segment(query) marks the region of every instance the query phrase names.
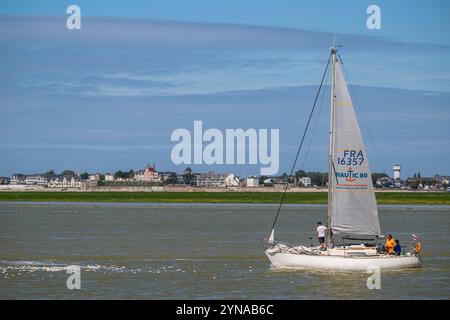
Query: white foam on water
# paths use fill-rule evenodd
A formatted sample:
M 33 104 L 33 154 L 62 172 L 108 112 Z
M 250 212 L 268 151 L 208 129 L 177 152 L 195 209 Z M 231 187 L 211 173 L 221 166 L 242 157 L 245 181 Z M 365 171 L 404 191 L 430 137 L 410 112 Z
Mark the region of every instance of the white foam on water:
M 88 272 L 99 272 L 103 271 L 110 272 L 123 272 L 128 270 L 125 266 L 112 265 L 90 264 L 75 264 L 59 263 L 48 261 L 34 261 L 16 260 L 18 261 L 0 260 L 0 272 L 4 274 L 7 273 L 15 273 L 15 274 L 39 272 L 65 272 L 71 266 L 76 265 L 80 265 L 81 271 Z
M 47 261 L 34 261 L 18 260 L 14 261 L 8 260 L 0 260 L 0 273 L 5 279 L 12 276 L 16 276 L 28 274 L 32 274 L 36 272 L 44 272 L 49 273 L 62 272 L 66 272 L 70 266 L 79 265 L 81 269 L 81 272 L 101 272 L 105 273 L 109 272 L 118 273 L 129 273 L 136 274 L 146 272 L 156 274 L 180 272 L 186 272 L 186 270 L 179 268 L 175 269 L 175 267 L 171 265 L 158 267 L 153 266 L 137 267 L 128 267 L 121 265 L 109 264 L 111 265 L 95 264 L 72 264 Z

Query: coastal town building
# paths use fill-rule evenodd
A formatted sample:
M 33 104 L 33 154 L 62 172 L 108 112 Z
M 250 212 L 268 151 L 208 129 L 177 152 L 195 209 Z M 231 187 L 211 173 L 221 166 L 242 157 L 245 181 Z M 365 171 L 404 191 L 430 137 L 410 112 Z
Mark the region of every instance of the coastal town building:
M 182 175 L 178 175 L 176 172 L 172 171 L 166 171 L 164 172 L 159 172 L 159 176 L 162 183 L 165 184 L 184 184 L 184 176 Z
M 224 182 L 226 187 L 235 187 L 239 186 L 239 177 L 236 177 L 233 173 L 230 173 L 224 178 Z
M 91 181 L 100 181 L 101 179 L 101 175 L 98 173 L 94 173 L 96 174 L 89 174 L 88 180 Z
M 195 185 L 199 187 L 226 187 L 225 180 L 226 175 L 213 172 L 209 172 L 207 173 L 198 173 L 194 174 L 195 178 Z
M 312 182 L 311 184 L 311 178 L 307 177 L 303 177 L 299 179 L 299 184 L 305 187 L 307 187 L 311 186 Z
M 17 186 L 25 186 L 23 187 L 31 186 L 47 188 L 80 188 L 84 185 L 81 177 L 75 174 L 71 175 L 57 175 L 53 173 L 45 173 L 43 174 L 32 174 L 28 175 L 24 174 L 13 174 L 9 180 L 9 184 Z
M 47 186 L 48 182 L 53 178 L 56 176 L 53 174 L 33 174 L 29 175 L 21 174 L 14 174 L 11 176 L 10 183 L 12 185 L 28 185 L 43 186 Z
M 394 185 L 394 179 L 391 178 L 387 176 L 383 176 L 385 177 L 381 177 L 376 180 L 375 187 L 382 188 L 389 187 L 393 187 Z
M 447 190 L 450 181 L 450 177 L 446 176 L 436 175 L 432 177 L 420 177 L 416 176 L 408 179 L 404 182 L 409 188 L 423 190 L 436 190 L 436 191 L 440 190 L 442 191 Z
M 248 187 L 253 188 L 259 187 L 259 178 L 255 176 L 250 176 L 245 179 L 244 185 Z
M 447 176 L 435 175 L 434 178 L 437 182 L 445 186 L 449 186 L 450 184 L 450 176 Z
M 160 179 L 162 182 L 166 182 L 167 181 L 175 178 L 175 180 L 177 179 L 177 175 L 176 172 L 170 171 L 167 171 L 163 172 L 158 172 Z
M 103 180 L 108 181 L 114 181 L 114 175 L 111 173 L 105 173 L 105 179 Z
M 10 181 L 10 184 L 13 185 L 23 185 L 27 184 L 25 182 L 26 176 L 23 174 L 12 174 Z
M 263 180 L 263 183 L 266 184 L 273 184 L 277 181 L 276 180 L 275 178 L 267 178 Z
M 27 175 L 25 179 L 26 186 L 27 185 L 31 185 L 46 186 L 51 179 L 52 177 L 50 176 L 38 174 L 34 175 Z
M 0 177 L 0 185 L 5 185 L 10 184 L 10 178 L 8 177 Z
M 134 175 L 134 179 L 137 181 L 154 182 L 161 182 L 162 178 L 156 170 L 154 164 L 153 166 L 147 165 L 145 169 L 137 171 Z

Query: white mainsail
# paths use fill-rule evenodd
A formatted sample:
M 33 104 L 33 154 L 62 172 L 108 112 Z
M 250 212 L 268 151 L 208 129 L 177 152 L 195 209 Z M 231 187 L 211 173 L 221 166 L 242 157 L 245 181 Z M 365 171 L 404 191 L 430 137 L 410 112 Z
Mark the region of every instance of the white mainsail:
M 333 234 L 366 236 L 375 237 L 381 234 L 376 202 L 368 159 L 358 123 L 353 106 L 352 100 L 345 82 L 341 69 L 340 61 L 335 58 L 334 65 L 335 78 L 334 86 L 333 129 L 331 147 L 331 174 L 330 178 L 332 195 L 329 213 L 330 222 Z

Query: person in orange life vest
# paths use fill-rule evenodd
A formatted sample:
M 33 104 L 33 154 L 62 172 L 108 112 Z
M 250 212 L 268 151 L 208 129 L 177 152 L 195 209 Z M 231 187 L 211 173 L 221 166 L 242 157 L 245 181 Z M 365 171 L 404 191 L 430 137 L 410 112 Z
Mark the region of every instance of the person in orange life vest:
M 414 249 L 415 252 L 420 255 L 421 251 L 421 243 L 417 240 L 419 240 L 418 236 L 417 236 L 413 234 L 412 233 L 411 238 L 412 240 L 417 242 Z
M 392 254 L 396 244 L 393 238 L 392 239 L 392 235 L 389 234 L 387 237 L 386 242 L 386 250 L 388 254 Z

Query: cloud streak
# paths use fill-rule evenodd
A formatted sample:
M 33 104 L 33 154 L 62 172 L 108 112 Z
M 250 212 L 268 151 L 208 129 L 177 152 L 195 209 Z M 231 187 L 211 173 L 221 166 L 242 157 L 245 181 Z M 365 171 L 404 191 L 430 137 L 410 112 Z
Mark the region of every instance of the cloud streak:
M 68 31 L 59 17 L 19 17 L 3 16 L 0 20 L 1 67 L 6 77 L 0 80 L 6 85 L 6 92 L 10 91 L 9 79 L 15 79 L 16 86 L 11 89 L 37 90 L 43 93 L 86 96 L 140 97 L 144 96 L 202 94 L 241 90 L 255 90 L 272 87 L 317 84 L 326 60 L 333 34 L 285 28 L 205 23 L 152 21 L 133 19 L 83 17 L 83 28 L 78 31 Z M 389 41 L 376 37 L 345 34 L 339 36 L 339 42 L 344 45 L 345 61 L 349 63 L 353 81 L 358 84 L 373 86 L 378 85 L 440 91 L 447 91 L 450 86 L 450 80 L 446 75 L 450 72 L 448 63 L 438 63 L 439 59 L 448 61 L 450 50 L 446 45 L 422 44 Z M 411 66 L 419 66 L 427 71 L 414 70 Z

